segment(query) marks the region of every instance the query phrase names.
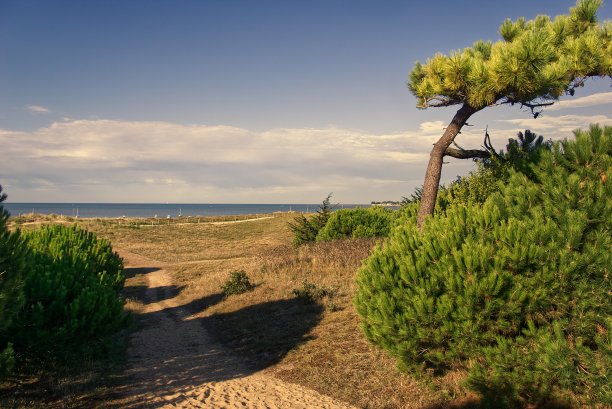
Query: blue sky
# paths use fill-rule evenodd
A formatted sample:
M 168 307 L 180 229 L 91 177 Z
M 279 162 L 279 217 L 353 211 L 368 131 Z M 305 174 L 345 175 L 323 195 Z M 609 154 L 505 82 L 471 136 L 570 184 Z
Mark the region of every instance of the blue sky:
M 11 202 L 66 202 L 317 203 L 331 191 L 339 203 L 368 203 L 373 200 L 400 199 L 422 183 L 430 145 L 455 112 L 453 108 L 416 110 L 416 101 L 405 85 L 414 62 L 471 45 L 475 40 L 498 40 L 497 30 L 505 18 L 566 14 L 574 1 L 453 2 L 354 1 L 8 1 L 0 0 L 0 139 L 4 152 L 0 180 Z M 479 146 L 486 125 L 500 148 L 516 132 L 528 127 L 550 138 L 569 137 L 572 130 L 594 121 L 611 124 L 612 92 L 610 80 L 594 80 L 571 100 L 546 111 L 536 122 L 518 108 L 490 108 L 476 115 L 459 140 L 467 147 Z M 445 166 L 443 179 L 447 181 L 470 170 L 470 163 L 454 161 Z M 612 19 L 612 7 L 604 3 L 598 14 L 600 20 Z

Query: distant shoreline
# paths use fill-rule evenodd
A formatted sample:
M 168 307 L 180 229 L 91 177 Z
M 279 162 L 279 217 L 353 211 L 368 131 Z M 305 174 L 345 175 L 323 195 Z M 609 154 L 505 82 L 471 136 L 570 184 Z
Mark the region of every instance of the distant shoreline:
M 16 203 L 4 202 L 3 207 L 7 209 L 12 217 L 35 214 L 64 216 L 83 219 L 90 218 L 164 218 L 255 215 L 292 212 L 307 213 L 315 213 L 319 208 L 321 204 L 175 204 L 147 204 L 125 203 Z M 370 204 L 340 204 L 334 209 L 362 207 L 369 208 Z

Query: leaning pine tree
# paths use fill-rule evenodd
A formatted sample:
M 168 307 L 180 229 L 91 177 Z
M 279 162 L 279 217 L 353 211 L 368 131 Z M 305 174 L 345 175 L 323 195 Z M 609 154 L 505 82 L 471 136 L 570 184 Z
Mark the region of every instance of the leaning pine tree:
M 410 75 L 408 87 L 418 99 L 418 108 L 460 106 L 441 138 L 434 144 L 426 173 L 417 223 L 420 229 L 425 216 L 431 215 L 434 210 L 444 155 L 459 158 L 485 158 L 489 156 L 491 148 L 485 141 L 486 150 L 470 150 L 451 148 L 450 145 L 471 116 L 484 108 L 503 104 L 518 105 L 529 108 L 534 117 L 538 117 L 540 108 L 554 103 L 561 95 L 568 94 L 573 95 L 576 87 L 582 86 L 589 76 L 612 76 L 612 24 L 608 22 L 598 26 L 596 14 L 602 0 L 580 0 L 570 11 L 570 15 L 560 15 L 553 20 L 543 14 L 530 21 L 521 18 L 514 22 L 508 19 L 502 24 L 499 31 L 504 40 L 495 43 L 478 41 L 471 47 L 446 55 L 437 54 L 424 65 L 417 62 Z

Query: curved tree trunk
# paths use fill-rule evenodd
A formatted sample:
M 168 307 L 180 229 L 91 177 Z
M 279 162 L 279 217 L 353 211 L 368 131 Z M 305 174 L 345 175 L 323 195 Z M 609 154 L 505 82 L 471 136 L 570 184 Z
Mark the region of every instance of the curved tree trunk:
M 423 188 L 419 211 L 417 217 L 417 227 L 422 230 L 422 224 L 425 217 L 433 214 L 440 180 L 444 154 L 447 149 L 471 115 L 478 111 L 465 102 L 455 115 L 442 136 L 435 144 L 430 154 L 430 159 L 427 168 Z

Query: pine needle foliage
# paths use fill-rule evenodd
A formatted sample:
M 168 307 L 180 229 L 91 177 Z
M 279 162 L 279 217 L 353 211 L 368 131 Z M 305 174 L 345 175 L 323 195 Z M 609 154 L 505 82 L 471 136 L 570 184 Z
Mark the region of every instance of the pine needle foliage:
M 583 84 L 585 79 L 592 76 L 612 76 L 612 24 L 608 22 L 598 26 L 596 14 L 602 0 L 582 0 L 570 9 L 570 15 L 562 15 L 553 19 L 542 14 L 527 22 L 523 17 L 515 21 L 508 19 L 498 28 L 502 39 L 494 43 L 478 41 L 471 47 L 445 55 L 437 54 L 424 65 L 416 61 L 407 86 L 418 99 L 417 107 L 422 108 L 466 103 L 477 110 L 498 103 L 515 103 L 524 104 L 551 101 Z
M 7 224 L 9 213 L 1 204 L 6 198 L 6 194 L 2 193 L 2 188 L 0 185 L 0 380 L 11 371 L 15 363 L 15 357 L 9 329 L 24 302 L 23 282 L 26 271 L 26 262 L 28 253 L 19 232 L 9 232 Z
M 26 303 L 12 326 L 12 335 L 19 352 L 25 355 L 39 357 L 62 356 L 65 352 L 72 353 L 86 348 L 103 349 L 108 346 L 109 337 L 126 323 L 122 310 L 125 301 L 118 295 L 124 284 L 123 261 L 113 250 L 109 242 L 98 238 L 92 233 L 80 228 L 75 224 L 71 227 L 60 225 L 46 225 L 37 230 L 23 233 L 32 254 L 28 263 L 29 273 L 24 286 Z
M 516 406 L 541 403 L 555 397 L 578 400 L 577 404 L 612 405 L 612 351 L 611 346 L 612 312 L 610 272 L 612 268 L 612 186 L 607 179 L 612 169 L 612 127 L 593 126 L 587 131 L 577 131 L 575 139 L 553 144 L 551 150 L 544 150 L 531 168 L 534 178 L 511 169 L 508 182 L 482 204 L 456 205 L 426 220 L 421 231 L 415 226 L 416 212 L 406 212 L 401 226 L 395 229 L 389 241 L 375 250 L 358 272 L 358 292 L 354 301 L 368 339 L 397 358 L 400 369 L 422 374 L 424 370 L 439 374 L 450 368 L 466 368 L 470 372 L 468 384 L 494 406 Z

